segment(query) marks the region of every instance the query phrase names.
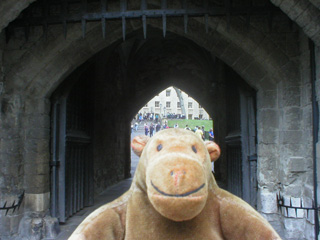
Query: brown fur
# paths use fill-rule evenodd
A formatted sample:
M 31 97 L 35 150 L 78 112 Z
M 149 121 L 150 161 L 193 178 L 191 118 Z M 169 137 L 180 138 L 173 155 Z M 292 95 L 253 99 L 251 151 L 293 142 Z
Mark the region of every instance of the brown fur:
M 77 239 L 82 240 L 96 239 L 117 240 L 123 239 L 128 240 L 148 239 L 157 240 L 169 239 L 182 240 L 190 239 L 201 240 L 219 239 L 248 240 L 271 240 L 280 238 L 267 221 L 262 216 L 246 203 L 237 197 L 219 188 L 211 172 L 210 161 L 214 161 L 220 156 L 220 149 L 214 142 L 205 143 L 190 131 L 178 129 L 168 129 L 160 132 L 150 139 L 145 137 L 136 137 L 132 142 L 132 148 L 137 155 L 141 155 L 138 167 L 130 189 L 122 196 L 116 200 L 99 208 L 85 219 L 69 239 L 73 240 Z

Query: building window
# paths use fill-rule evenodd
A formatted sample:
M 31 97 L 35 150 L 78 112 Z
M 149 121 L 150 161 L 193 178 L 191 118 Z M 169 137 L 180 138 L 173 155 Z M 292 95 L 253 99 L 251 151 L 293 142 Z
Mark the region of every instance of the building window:
M 192 116 L 192 114 L 188 114 L 188 119 L 192 119 L 193 114 Z
M 181 108 L 181 103 L 179 102 L 177 102 L 177 108 Z
M 199 114 L 199 118 L 200 120 L 204 117 L 203 116 L 202 114 Z
M 171 102 L 166 102 L 166 108 L 170 108 Z
M 160 102 L 159 101 L 155 101 L 155 106 L 156 108 L 160 107 Z
M 171 95 L 170 94 L 171 90 L 166 90 L 166 95 L 167 97 Z
M 192 102 L 188 102 L 188 108 L 192 108 Z

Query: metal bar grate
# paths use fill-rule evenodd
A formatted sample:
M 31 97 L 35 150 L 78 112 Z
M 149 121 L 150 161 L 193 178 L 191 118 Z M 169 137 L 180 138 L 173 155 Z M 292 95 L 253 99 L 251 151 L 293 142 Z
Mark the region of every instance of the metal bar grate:
M 86 34 L 86 26 L 89 21 L 100 21 L 102 26 L 102 37 L 106 38 L 106 22 L 109 20 L 122 20 L 122 33 L 124 41 L 126 37 L 126 19 L 141 19 L 144 38 L 147 38 L 147 18 L 158 18 L 162 19 L 163 31 L 163 35 L 165 38 L 168 17 L 183 17 L 184 32 L 188 33 L 188 22 L 190 17 L 204 17 L 205 29 L 207 33 L 209 30 L 209 18 L 223 16 L 227 17 L 227 27 L 230 28 L 230 20 L 232 16 L 244 16 L 247 20 L 248 27 L 250 23 L 250 16 L 255 15 L 265 15 L 268 19 L 271 30 L 273 17 L 275 12 L 281 12 L 278 8 L 270 4 L 265 6 L 253 5 L 251 1 L 247 4 L 239 5 L 234 5 L 231 0 L 224 0 L 223 4 L 215 4 L 206 0 L 203 1 L 202 5 L 192 5 L 193 3 L 186 0 L 181 0 L 181 8 L 168 8 L 167 0 L 161 0 L 159 8 L 152 9 L 148 9 L 147 0 L 141 0 L 140 9 L 128 9 L 128 4 L 127 0 L 120 0 L 120 7 L 118 11 L 108 11 L 108 4 L 107 0 L 67 0 L 63 1 L 51 0 L 40 0 L 30 5 L 26 10 L 25 9 L 16 20 L 9 24 L 7 34 L 13 34 L 12 28 L 24 28 L 26 37 L 28 39 L 29 32 L 29 28 L 33 26 L 42 26 L 45 37 L 47 34 L 49 24 L 50 25 L 62 24 L 65 38 L 67 37 L 67 23 L 81 23 L 82 35 L 84 38 Z M 97 1 L 100 6 L 93 11 L 89 11 L 89 5 L 96 4 Z M 75 11 L 72 6 L 79 4 L 79 11 Z M 53 5 L 58 10 L 54 11 L 50 11 Z
M 312 205 L 313 206 L 309 207 L 303 206 L 303 203 L 301 198 L 300 201 L 299 206 L 293 206 L 292 200 L 291 196 L 290 198 L 289 205 L 285 203 L 284 197 L 282 196 L 280 192 L 276 195 L 277 201 L 277 206 L 279 211 L 281 212 L 281 209 L 285 209 L 287 215 L 288 215 L 288 211 L 289 209 L 293 209 L 295 210 L 295 214 L 297 217 L 297 212 L 299 209 L 302 210 L 306 210 L 307 212 L 307 217 L 309 217 L 309 211 L 319 211 L 319 209 L 315 204 L 313 200 Z
M 6 211 L 5 215 L 7 215 L 10 209 L 11 210 L 12 208 L 13 212 L 11 213 L 14 213 L 17 208 L 19 210 L 20 207 L 24 197 L 24 191 L 19 195 L 18 200 L 17 204 L 15 200 L 12 204 L 11 204 L 7 206 L 7 200 L 4 204 L 3 207 L 0 207 L 0 210 L 2 210 Z

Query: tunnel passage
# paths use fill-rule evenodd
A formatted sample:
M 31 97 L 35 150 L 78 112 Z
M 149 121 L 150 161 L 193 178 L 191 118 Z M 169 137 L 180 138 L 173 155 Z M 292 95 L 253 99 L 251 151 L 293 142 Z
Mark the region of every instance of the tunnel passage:
M 250 142 L 245 132 L 255 132 L 254 103 L 254 92 L 243 80 L 221 61 L 213 56 L 204 49 L 188 39 L 169 33 L 165 40 L 159 31 L 149 32 L 150 38 L 146 41 L 134 35 L 125 42 L 117 42 L 97 54 L 68 76 L 52 96 L 52 147 L 53 157 L 52 161 L 51 182 L 52 196 L 51 203 L 52 215 L 59 218 L 60 222 L 64 222 L 81 208 L 93 204 L 93 196 L 97 196 L 109 186 L 125 178 L 130 177 L 130 122 L 135 113 L 151 98 L 167 86 L 175 85 L 195 98 L 215 120 L 215 133 L 216 141 L 221 147 L 223 153 L 215 168 L 217 179 L 223 187 L 230 190 L 255 206 L 256 198 L 256 185 L 250 183 L 249 179 L 256 181 L 256 177 L 250 177 L 247 173 L 256 174 L 255 166 L 244 165 L 243 159 L 247 159 L 249 153 L 243 150 Z M 249 130 L 243 127 L 242 121 L 247 121 L 248 117 L 253 121 L 253 129 Z M 248 95 L 252 98 L 251 102 L 247 103 Z M 251 149 L 250 155 L 254 155 L 255 150 Z M 251 104 L 250 110 L 246 108 Z
M 15 1 L 19 4 L 4 0 L 1 8 L 2 30 L 0 48 L 1 128 L 1 162 L 3 166 L 0 182 L 2 203 L 15 199 L 20 191 L 25 190 L 25 203 L 10 219 L 0 216 L 0 238 L 19 233 L 21 229 L 28 229 L 26 235 L 34 234 L 31 223 L 20 218 L 41 218 L 48 210 L 52 192 L 50 188 L 50 170 L 60 166 L 49 167 L 50 160 L 50 98 L 52 93 L 76 68 L 88 66 L 88 59 L 95 60 L 91 70 L 81 69 L 87 72 L 91 83 L 97 83 L 100 74 L 102 79 L 109 74 L 120 81 L 118 85 L 114 81 L 110 86 L 123 87 L 124 75 L 129 77 L 130 88 L 142 99 L 152 90 L 138 93 L 132 86 L 141 84 L 144 77 L 146 85 L 156 89 L 162 82 L 142 71 L 139 77 L 132 73 L 141 70 L 138 61 L 135 65 L 131 59 L 138 59 L 138 52 L 144 52 L 140 58 L 150 57 L 150 67 L 161 68 L 153 65 L 152 61 L 164 62 L 152 56 L 158 48 L 152 41 L 160 42 L 159 48 L 163 48 L 162 39 L 158 37 L 153 28 L 165 33 L 173 32 L 182 37 L 170 36 L 171 40 L 177 39 L 180 43 L 171 46 L 174 52 L 179 49 L 182 57 L 179 61 L 185 62 L 183 47 L 196 49 L 197 54 L 191 54 L 202 64 L 190 63 L 196 69 L 205 69 L 206 62 L 212 61 L 210 54 L 203 54 L 202 47 L 228 65 L 252 86 L 257 89 L 258 159 L 259 193 L 258 209 L 277 229 L 283 238 L 311 237 L 313 226 L 317 231 L 317 215 L 295 219 L 276 209 L 276 194 L 280 193 L 287 198 L 295 197 L 307 202 L 316 201 L 317 184 L 312 182 L 312 173 L 317 174 L 312 162 L 312 151 L 318 149 L 312 143 L 312 113 L 319 109 L 311 107 L 310 72 L 319 72 L 310 66 L 319 64 L 319 33 L 316 22 L 319 10 L 311 0 L 293 1 L 264 0 L 254 1 L 234 0 L 208 1 L 216 6 L 221 3 L 227 14 L 234 11 L 226 4 L 230 3 L 238 9 L 242 2 L 252 3 L 251 8 L 245 8 L 244 15 L 209 16 L 207 21 L 202 17 L 169 17 L 164 22 L 162 16 L 155 18 L 148 17 L 143 23 L 141 17 L 134 19 L 127 18 L 123 25 L 122 17 L 107 22 L 104 39 L 100 18 L 97 22 L 85 21 L 83 8 L 77 6 L 89 2 L 89 7 L 95 4 L 98 13 L 104 10 L 97 5 L 107 0 L 71 1 Z M 97 130 L 91 137 L 96 148 L 93 168 L 96 196 L 108 185 L 125 176 L 127 158 L 125 146 L 129 148 L 126 126 L 118 122 L 127 119 L 100 99 L 109 98 L 118 104 L 121 98 L 128 100 L 130 96 L 97 88 L 101 98 L 96 98 L 97 94 L 90 95 L 100 109 L 106 108 L 104 115 L 97 111 L 92 115 L 99 124 L 92 124 Z M 232 101 L 226 97 L 227 81 L 210 82 L 203 90 L 203 94 L 210 93 L 211 98 L 189 92 L 196 90 L 195 84 L 203 85 L 198 79 L 191 86 L 183 77 L 182 81 L 174 78 L 173 82 L 181 82 L 180 87 L 201 101 L 202 106 L 206 103 L 221 121 L 217 124 L 219 142 L 224 148 L 222 159 L 227 159 L 227 148 L 233 147 L 231 154 L 239 159 L 246 152 L 233 145 L 243 139 L 236 134 L 243 123 L 237 124 L 243 114 L 237 109 L 248 109 L 243 113 L 255 111 L 253 107 L 231 107 L 226 103 L 248 99 L 237 90 L 227 94 L 234 97 Z M 47 25 L 46 11 L 38 12 L 36 5 L 42 10 L 54 2 L 60 5 L 52 11 L 62 17 L 56 25 Z M 213 58 L 216 79 L 226 79 L 231 70 L 218 60 Z M 243 163 L 234 161 L 228 166 L 225 160 L 216 163 L 223 164 L 220 175 L 228 188 L 227 174 L 230 167 L 241 168 Z M 160 9 L 163 2 L 168 2 L 168 7 L 183 9 L 179 1 L 158 1 L 150 0 L 147 9 Z M 109 64 L 117 67 L 110 56 L 115 50 L 114 59 L 122 52 L 119 58 L 127 72 L 115 75 L 116 69 L 104 69 Z M 64 2 L 69 2 L 68 16 L 79 10 L 78 23 L 64 21 L 66 14 L 61 6 Z M 278 7 L 272 14 L 264 14 L 255 8 L 271 2 Z M 227 116 L 236 111 L 238 121 L 231 121 L 232 131 L 226 128 Z M 141 1 L 120 1 L 128 4 L 128 12 L 134 8 L 139 10 Z M 111 14 L 119 9 L 119 1 L 109 1 Z M 246 159 L 255 167 L 255 155 L 253 150 Z M 188 9 L 205 1 L 188 1 Z M 108 50 L 101 52 L 100 59 L 91 56 L 112 45 Z M 128 44 L 123 45 L 116 41 L 124 36 Z M 237 174 L 231 182 L 239 182 L 243 175 Z M 116 125 L 124 137 L 112 131 Z M 144 33 L 151 42 L 140 41 Z M 13 29 L 16 22 L 22 23 L 22 28 Z M 313 39 L 316 48 L 308 44 L 309 38 Z M 111 130 L 100 131 L 106 123 Z M 140 39 L 131 33 L 140 30 Z M 137 97 L 133 104 L 138 106 L 141 100 Z M 185 41 L 184 36 L 198 45 Z M 99 63 L 102 74 L 96 70 Z M 171 60 L 170 53 L 163 57 Z M 36 230 L 43 231 L 46 225 Z M 176 76 L 183 76 L 181 70 Z M 313 82 L 320 82 L 315 76 Z M 239 193 L 242 188 L 233 189 Z M 46 18 L 39 19 L 39 14 Z M 138 69 L 131 69 L 134 64 Z M 175 66 L 173 71 L 180 70 Z M 136 84 L 130 81 L 135 78 Z M 159 75 L 164 71 L 154 73 Z M 255 99 L 254 94 L 249 99 Z

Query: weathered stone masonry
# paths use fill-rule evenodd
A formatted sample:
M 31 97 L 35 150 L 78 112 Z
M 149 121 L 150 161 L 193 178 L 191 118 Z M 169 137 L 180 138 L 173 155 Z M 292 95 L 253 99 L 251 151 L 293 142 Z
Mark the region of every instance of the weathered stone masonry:
M 0 206 L 4 201 L 13 202 L 22 189 L 26 191 L 25 200 L 18 212 L 4 216 L 4 212 L 0 210 L 0 238 L 19 238 L 19 232 L 38 238 L 53 235 L 58 222 L 50 217 L 49 211 L 50 199 L 50 97 L 60 84 L 80 66 L 93 57 L 101 64 L 96 66 L 94 78 L 98 87 L 95 100 L 98 107 L 95 126 L 105 124 L 121 132 L 105 128 L 101 134 L 110 134 L 110 141 L 102 138 L 109 147 L 104 149 L 102 144 L 97 149 L 97 156 L 107 155 L 111 158 L 107 161 L 96 159 L 96 195 L 107 186 L 124 177 L 127 166 L 117 165 L 124 168 L 107 169 L 113 160 L 122 160 L 129 157 L 129 122 L 134 113 L 151 97 L 172 82 L 194 96 L 208 111 L 214 119 L 219 119 L 220 113 L 217 109 L 224 110 L 219 104 L 218 94 L 211 96 L 215 90 L 209 77 L 209 70 L 203 70 L 207 75 L 198 74 L 202 69 L 199 65 L 188 58 L 188 54 L 205 65 L 208 58 L 178 48 L 183 45 L 192 46 L 188 42 L 177 40 L 186 38 L 202 48 L 217 59 L 217 71 L 222 85 L 217 85 L 221 91 L 225 80 L 223 72 L 231 68 L 244 80 L 257 91 L 258 173 L 259 193 L 258 210 L 270 221 L 284 239 L 313 239 L 314 218 L 311 211 L 308 218 L 305 212 L 298 212 L 298 217 L 292 212 L 279 214 L 276 205 L 276 193 L 281 192 L 287 200 L 291 197 L 298 202 L 302 199 L 306 205 L 310 205 L 313 199 L 312 128 L 312 120 L 309 37 L 316 44 L 317 98 L 320 97 L 319 51 L 320 37 L 319 24 L 314 16 L 319 16 L 319 6 L 316 1 L 270 1 L 280 7 L 286 15 L 277 15 L 270 32 L 266 21 L 252 18 L 250 31 L 245 28 L 245 22 L 241 19 L 232 19 L 228 30 L 226 18 L 209 19 L 210 32 L 206 34 L 202 19 L 189 19 L 188 33 L 184 34 L 181 22 L 172 20 L 168 25 L 168 32 L 172 33 L 172 40 L 178 42 L 175 54 L 171 54 L 175 48 L 162 51 L 161 42 L 150 42 L 151 48 L 143 47 L 137 52 L 132 65 L 120 58 L 118 63 L 128 66 L 127 76 L 121 75 L 124 70 L 118 70 L 113 66 L 111 50 L 121 45 L 121 23 L 116 21 L 109 25 L 106 40 L 102 39 L 100 23 L 88 23 L 86 39 L 82 39 L 81 26 L 77 24 L 68 26 L 68 36 L 65 40 L 60 26 L 50 26 L 47 41 L 43 39 L 41 28 L 35 28 L 31 30 L 29 41 L 25 42 L 23 34 L 17 31 L 16 36 L 6 43 L 3 30 L 0 41 L 0 82 L 4 82 L 4 88 L 0 96 L 1 105 L 0 126 Z M 133 20 L 127 22 L 127 48 L 131 40 L 142 34 L 140 21 Z M 2 29 L 28 4 L 16 0 L 15 10 L 7 15 L 0 15 Z M 148 31 L 157 35 L 157 31 L 161 32 L 161 21 L 149 19 Z M 217 136 L 223 136 L 223 123 L 217 120 Z M 11 6 L 0 4 L 0 11 L 10 12 Z M 109 98 L 115 106 L 111 106 L 103 96 L 113 94 L 115 98 Z M 188 69 L 194 69 L 190 78 L 182 73 Z M 110 173 L 118 171 L 117 177 L 109 178 Z M 116 105 L 120 105 L 124 111 L 116 112 Z M 190 47 L 189 51 L 199 52 L 198 48 Z M 128 101 L 135 107 L 125 108 Z M 318 160 L 320 149 L 318 142 L 317 146 Z M 176 71 L 177 66 L 181 66 L 182 71 Z M 110 75 L 102 74 L 104 71 L 111 72 Z M 197 89 L 200 81 L 203 88 Z M 103 49 L 109 49 L 105 54 Z M 163 59 L 158 58 L 163 53 Z

